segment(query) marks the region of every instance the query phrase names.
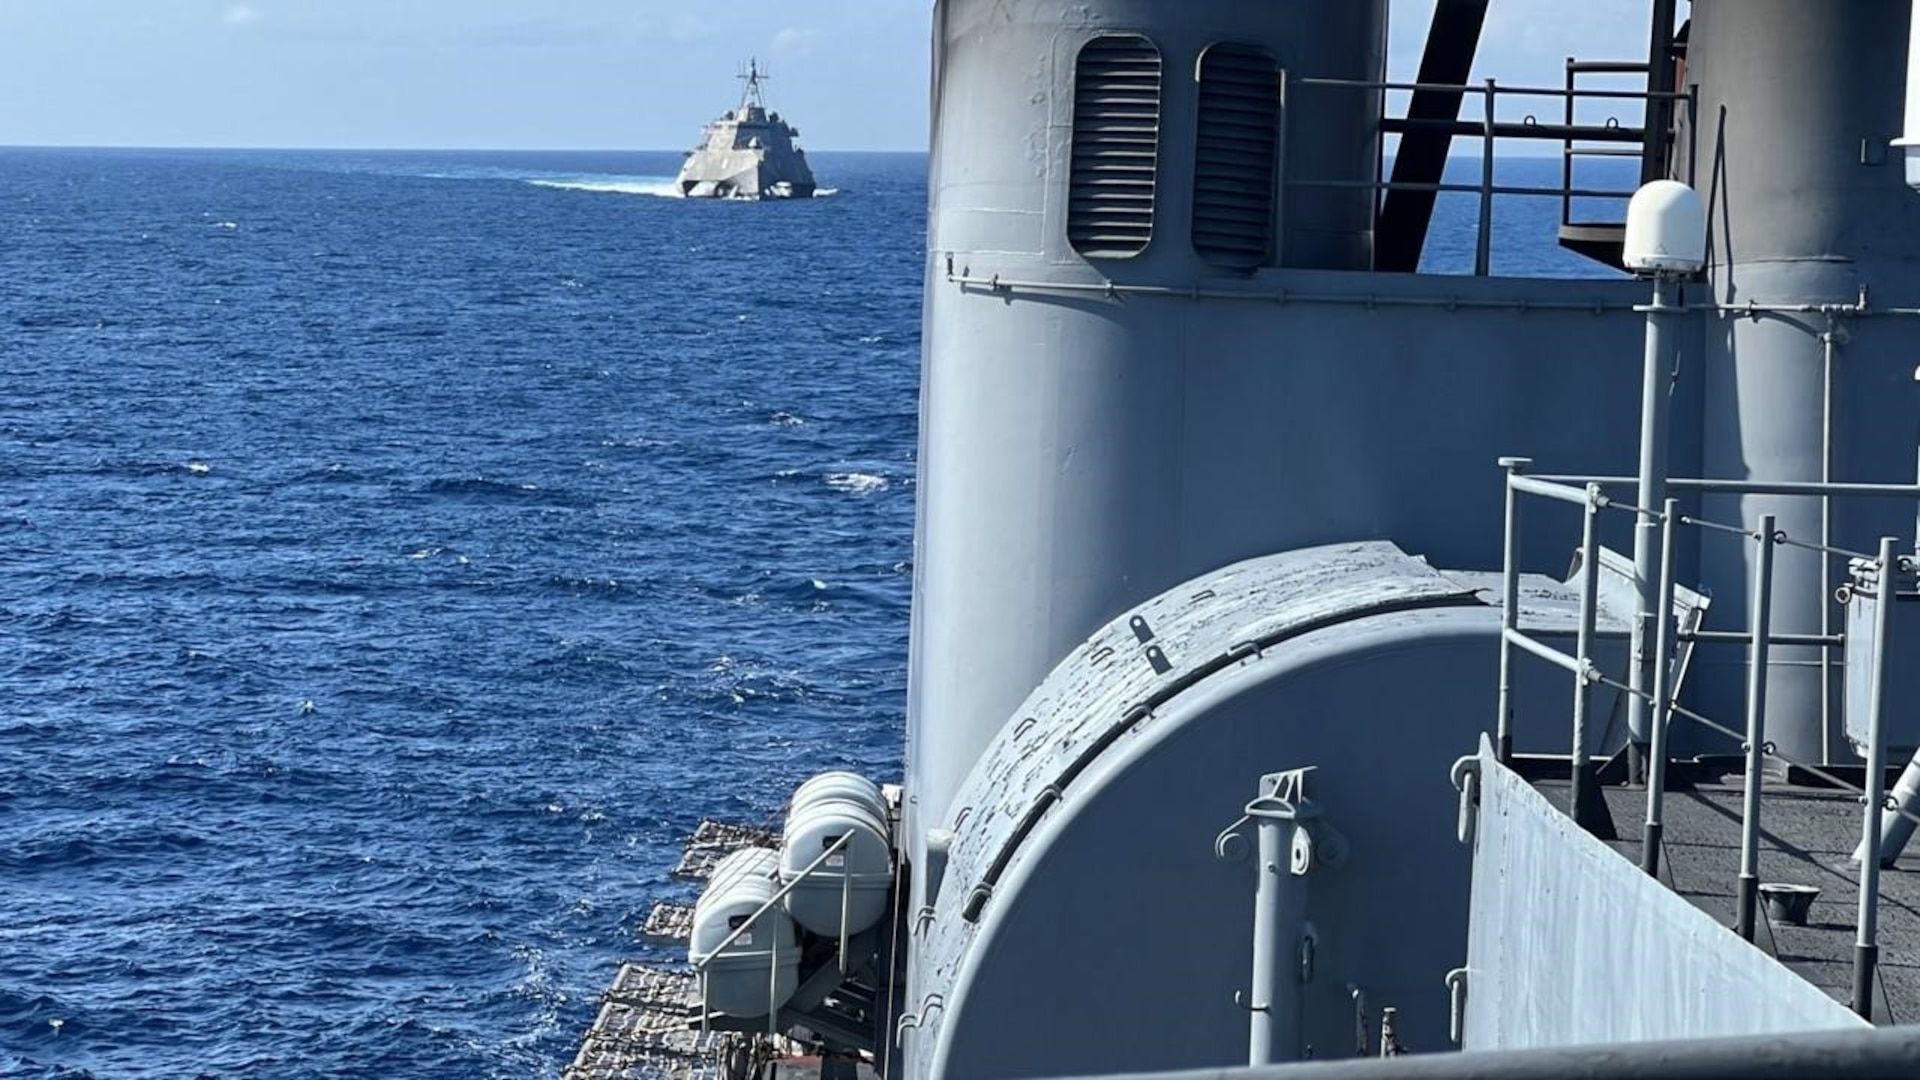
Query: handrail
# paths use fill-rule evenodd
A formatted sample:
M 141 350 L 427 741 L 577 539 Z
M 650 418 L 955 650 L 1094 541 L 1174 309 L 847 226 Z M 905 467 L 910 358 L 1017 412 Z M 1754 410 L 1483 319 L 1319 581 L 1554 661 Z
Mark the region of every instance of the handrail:
M 1692 86 L 1683 91 L 1653 89 L 1653 66 L 1646 62 L 1568 61 L 1563 87 L 1503 85 L 1491 78 L 1478 85 L 1282 75 L 1287 88 L 1356 90 L 1380 95 L 1383 112 L 1378 121 L 1381 134 L 1435 131 L 1481 141 L 1480 182 L 1476 185 L 1394 182 L 1378 175 L 1368 180 L 1321 180 L 1285 178 L 1284 187 L 1357 188 L 1373 192 L 1376 207 L 1382 194 L 1392 192 L 1474 193 L 1479 196 L 1473 274 L 1491 275 L 1494 203 L 1499 196 L 1559 197 L 1562 228 L 1572 226 L 1575 199 L 1625 201 L 1634 193 L 1630 190 L 1577 188 L 1573 176 L 1575 158 L 1586 156 L 1635 156 L 1649 161 L 1657 142 L 1663 160 L 1670 155 L 1671 133 L 1665 129 L 1674 103 L 1686 101 L 1690 119 L 1698 113 L 1697 93 Z M 1562 175 L 1559 187 L 1546 189 L 1499 185 L 1494 182 L 1496 143 L 1511 139 L 1553 141 L 1562 143 Z M 1479 120 L 1384 116 L 1386 94 L 1429 93 L 1482 98 Z M 1601 124 L 1578 124 L 1577 102 L 1641 102 L 1646 110 L 1638 128 L 1611 117 Z M 1508 98 L 1561 100 L 1561 123 L 1541 123 L 1533 114 L 1518 123 L 1498 119 L 1501 96 Z M 1581 88 L 1576 78 L 1583 73 L 1646 73 L 1650 85 L 1638 90 Z M 1636 149 L 1607 152 L 1582 144 L 1631 143 Z M 1648 126 L 1657 121 L 1662 129 L 1657 132 Z
M 830 845 L 791 881 L 785 884 L 745 921 L 735 928 L 702 959 L 694 961 L 695 972 L 703 972 L 709 963 L 756 923 L 765 913 L 777 905 L 831 856 L 844 849 L 853 840 L 855 830 L 849 830 Z
M 1877 556 L 1789 538 L 1767 514 L 1755 530 L 1682 514 L 1671 497 L 1659 511 L 1609 500 L 1603 487 L 1636 482 L 1633 478 L 1526 474 L 1527 458 L 1501 458 L 1508 501 L 1502 593 L 1511 606 L 1518 587 L 1518 496 L 1529 495 L 1582 507 L 1580 629 L 1574 653 L 1566 653 L 1521 630 L 1513 611 L 1503 611 L 1499 650 L 1501 672 L 1496 720 L 1498 761 L 1512 763 L 1511 655 L 1516 648 L 1575 673 L 1574 721 L 1569 812 L 1577 821 L 1590 779 L 1586 765 L 1585 726 L 1588 688 L 1600 683 L 1652 705 L 1653 759 L 1647 785 L 1647 810 L 1641 867 L 1657 877 L 1661 844 L 1667 728 L 1674 716 L 1687 718 L 1740 743 L 1744 754 L 1737 932 L 1752 942 L 1757 905 L 1761 759 L 1769 758 L 1803 768 L 1839 788 L 1864 796 L 1853 1006 L 1861 1016 L 1871 1018 L 1872 982 L 1878 964 L 1879 842 L 1883 810 L 1920 824 L 1920 816 L 1889 801 L 1885 793 L 1885 650 L 1894 574 L 1915 560 L 1895 551 L 1895 538 L 1882 538 Z M 1873 568 L 1877 577 L 1869 720 L 1869 748 L 1864 785 L 1857 785 L 1820 767 L 1792 760 L 1765 737 L 1767 649 L 1791 636 L 1798 643 L 1832 647 L 1831 635 L 1774 635 L 1770 625 L 1773 549 L 1788 544 L 1809 548 L 1829 557 L 1852 557 Z M 1608 677 L 1594 664 L 1591 654 L 1598 601 L 1594 578 L 1599 553 L 1594 519 L 1607 508 L 1659 523 L 1661 538 L 1653 691 Z M 1679 525 L 1724 531 L 1761 545 L 1754 569 L 1750 631 L 1672 633 L 1674 576 L 1673 537 Z M 1749 648 L 1746 731 L 1740 732 L 1671 701 L 1668 663 L 1674 638 L 1700 641 L 1745 641 Z M 1693 478 L 1666 480 L 1670 489 L 1767 493 L 1797 497 L 1920 497 L 1920 484 L 1774 483 Z

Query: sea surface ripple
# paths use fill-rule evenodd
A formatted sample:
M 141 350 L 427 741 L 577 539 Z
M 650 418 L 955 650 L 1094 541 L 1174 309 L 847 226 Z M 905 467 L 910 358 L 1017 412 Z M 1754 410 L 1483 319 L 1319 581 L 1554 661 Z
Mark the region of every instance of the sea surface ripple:
M 0 150 L 0 1062 L 4 1077 L 553 1078 L 571 1057 L 620 958 L 654 957 L 634 933 L 656 899 L 690 899 L 666 874 L 700 818 L 764 821 L 803 776 L 832 766 L 897 777 L 908 621 L 926 157 L 818 154 L 816 166 L 832 197 L 780 205 L 665 198 L 679 155 Z M 1567 275 L 1593 270 L 1553 245 L 1558 200 L 1502 198 L 1497 205 L 1495 271 Z M 1428 267 L 1459 272 L 1473 262 L 1475 200 L 1442 197 Z M 1552 183 L 1558 162 L 1502 162 L 1503 182 Z
M 703 816 L 761 820 L 806 773 L 834 765 L 897 776 L 909 591 L 925 157 L 820 154 L 815 166 L 835 196 L 787 205 L 663 199 L 677 154 L 413 154 L 0 150 L 0 758 L 0 1076 L 553 1077 L 570 1057 L 619 958 L 646 954 L 633 933 L 667 883 L 680 840 Z

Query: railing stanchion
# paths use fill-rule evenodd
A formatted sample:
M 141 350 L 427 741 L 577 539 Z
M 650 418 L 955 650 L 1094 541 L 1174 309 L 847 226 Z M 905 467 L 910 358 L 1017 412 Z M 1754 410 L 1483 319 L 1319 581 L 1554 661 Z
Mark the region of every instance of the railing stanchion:
M 1523 457 L 1502 457 L 1498 463 L 1508 473 L 1505 488 L 1505 522 L 1502 591 L 1502 633 L 1499 648 L 1499 676 L 1496 725 L 1496 759 L 1503 765 L 1511 765 L 1513 735 L 1512 670 L 1513 648 L 1507 632 L 1517 630 L 1519 618 L 1518 560 L 1519 528 L 1519 493 L 1510 481 L 1522 473 L 1531 460 Z
M 1872 1020 L 1873 984 L 1878 959 L 1877 928 L 1882 808 L 1885 801 L 1885 752 L 1884 715 L 1887 674 L 1886 656 L 1892 606 L 1895 600 L 1898 568 L 1894 553 L 1895 537 L 1883 537 L 1880 543 L 1878 576 L 1875 588 L 1876 604 L 1870 666 L 1870 722 L 1863 815 L 1852 1009 L 1863 1018 Z
M 1485 81 L 1484 100 L 1482 172 L 1479 223 L 1476 245 L 1475 275 L 1484 277 L 1490 275 L 1495 146 L 1496 81 L 1490 78 Z
M 1748 942 L 1754 941 L 1758 891 L 1757 845 L 1760 822 L 1766 730 L 1765 725 L 1767 666 L 1770 650 L 1770 617 L 1776 518 L 1769 514 L 1760 517 L 1753 584 L 1750 652 L 1747 695 L 1747 717 L 1743 803 L 1741 826 L 1741 861 L 1738 882 L 1736 930 Z
M 1658 877 L 1663 828 L 1664 793 L 1669 752 L 1668 747 L 1671 687 L 1669 669 L 1674 633 L 1672 608 L 1675 583 L 1674 545 L 1679 522 L 1678 501 L 1669 497 L 1664 503 L 1661 521 L 1659 584 L 1656 614 L 1652 686 L 1653 701 L 1649 719 L 1650 746 L 1647 782 L 1647 810 L 1641 858 L 1642 869 L 1651 876 Z
M 1581 824 L 1590 798 L 1595 796 L 1587 746 L 1589 709 L 1593 682 L 1592 645 L 1594 639 L 1598 599 L 1599 548 L 1596 521 L 1605 499 L 1598 485 L 1589 484 L 1586 489 L 1581 550 L 1579 616 L 1573 709 L 1573 730 L 1568 814 Z

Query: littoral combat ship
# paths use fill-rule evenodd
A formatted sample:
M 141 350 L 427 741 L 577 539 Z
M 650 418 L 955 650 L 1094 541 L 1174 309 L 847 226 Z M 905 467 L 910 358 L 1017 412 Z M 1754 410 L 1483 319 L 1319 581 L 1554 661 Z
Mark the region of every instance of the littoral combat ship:
M 1568 60 L 1560 86 L 1468 81 L 1493 0 L 1436 0 L 1416 83 L 1385 80 L 1387 0 L 940 0 L 936 5 L 920 474 L 904 782 L 896 789 L 831 772 L 799 789 L 777 830 L 703 825 L 682 869 L 711 880 L 693 908 L 660 907 L 648 931 L 686 950 L 687 967 L 623 967 L 572 1076 L 683 1070 L 745 1077 L 781 1056 L 815 1055 L 824 1074 L 991 1080 L 1235 1067 L 1250 1077 L 1920 1077 L 1920 999 L 1920 871 L 1901 852 L 1919 813 L 1920 603 L 1914 577 L 1920 394 L 1920 26 L 1906 0 L 1613 0 L 1622 17 L 1651 15 L 1645 56 Z M 1559 243 L 1621 272 L 1582 281 L 1500 274 L 1505 216 L 1527 198 L 1559 206 Z M 1432 238 L 1476 253 L 1472 276 L 1420 272 L 1439 195 L 1478 201 L 1470 235 Z M 1526 145 L 1562 155 L 1559 184 L 1516 186 L 1494 173 L 1497 149 Z M 1593 157 L 1637 162 L 1638 182 L 1597 186 Z
M 759 70 L 757 60 L 749 62 L 741 104 L 705 126 L 702 143 L 688 153 L 675 183 L 679 193 L 688 197 L 752 199 L 811 198 L 817 185 L 803 150 L 794 144 L 800 132 L 766 107 L 761 84 L 768 78 Z

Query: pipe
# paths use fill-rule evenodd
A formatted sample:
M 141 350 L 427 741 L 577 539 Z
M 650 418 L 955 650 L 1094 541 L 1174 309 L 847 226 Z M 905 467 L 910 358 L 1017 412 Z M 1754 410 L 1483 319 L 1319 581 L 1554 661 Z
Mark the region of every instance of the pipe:
M 1822 334 L 1822 445 L 1821 484 L 1831 484 L 1833 479 L 1833 427 L 1834 371 L 1836 348 L 1836 319 L 1829 314 L 1827 331 Z M 1822 742 L 1821 764 L 1831 765 L 1835 735 L 1832 712 L 1833 686 L 1833 666 L 1831 654 L 1823 650 L 1820 656 L 1820 707 Z M 1825 493 L 1820 500 L 1820 543 L 1823 548 L 1832 547 L 1833 497 Z M 1820 606 L 1822 636 L 1832 635 L 1832 605 L 1823 600 Z
M 1920 1066 L 1920 1026 L 1877 1028 L 1862 1027 L 1804 1033 L 1755 1035 L 1485 1052 L 1416 1054 L 1383 1060 L 1315 1061 L 1258 1069 L 1204 1069 L 1154 1075 L 1153 1080 L 1533 1080 L 1545 1076 L 1563 1080 L 1912 1080 Z M 1147 1075 L 1108 1076 L 1103 1080 L 1148 1080 Z
M 1290 962 L 1298 963 L 1300 930 L 1305 919 L 1306 891 L 1305 879 L 1292 872 L 1290 861 L 1292 835 L 1313 812 L 1304 799 L 1295 807 L 1278 797 L 1267 794 L 1247 805 L 1246 814 L 1256 822 L 1258 854 L 1252 977 L 1247 1005 L 1250 1015 L 1248 1063 L 1256 1066 L 1301 1058 L 1301 988 L 1297 970 L 1290 970 Z
M 1759 546 L 1755 563 L 1751 622 L 1753 636 L 1750 651 L 1747 693 L 1748 702 L 1741 839 L 1741 868 L 1739 874 L 1736 928 L 1743 940 L 1754 941 L 1758 895 L 1757 852 L 1761 810 L 1762 768 L 1765 749 L 1767 681 L 1773 576 L 1775 517 L 1769 513 L 1759 518 Z
M 1603 497 L 1597 486 L 1589 485 L 1583 523 L 1579 626 L 1576 649 L 1579 668 L 1575 673 L 1569 814 L 1578 823 L 1584 824 L 1583 816 L 1595 782 L 1588 755 L 1587 732 L 1592 683 L 1588 676 L 1592 666 L 1591 657 L 1598 602 L 1598 559 L 1597 520 Z
M 1649 741 L 1647 703 L 1653 675 L 1647 630 L 1654 619 L 1667 619 L 1671 610 L 1656 607 L 1656 532 L 1662 525 L 1652 512 L 1666 497 L 1665 479 L 1668 465 L 1668 428 L 1671 398 L 1671 361 L 1678 347 L 1677 282 L 1668 274 L 1654 278 L 1653 303 L 1647 308 L 1638 483 L 1634 557 L 1637 609 L 1632 629 L 1630 692 L 1627 703 L 1630 782 L 1638 782 L 1644 774 L 1644 759 Z
M 1904 769 L 1893 789 L 1891 806 L 1881 813 L 1882 836 L 1879 852 L 1879 861 L 1883 868 L 1894 866 L 1916 829 L 1915 815 L 1920 815 L 1920 752 L 1916 752 Z M 1855 849 L 1854 858 L 1859 861 L 1864 849 Z
M 1518 630 L 1519 584 L 1518 558 L 1519 528 L 1518 494 L 1510 479 L 1523 473 L 1531 459 L 1520 457 L 1503 457 L 1497 462 L 1509 475 L 1505 496 L 1505 523 L 1502 580 L 1502 633 L 1499 651 L 1499 677 L 1496 725 L 1496 759 L 1503 765 L 1512 761 L 1512 642 L 1507 635 Z
M 1643 838 L 1641 866 L 1651 876 L 1658 876 L 1663 827 L 1663 809 L 1668 753 L 1671 684 L 1668 672 L 1673 641 L 1674 546 L 1678 520 L 1678 501 L 1669 497 L 1664 503 L 1661 527 L 1660 581 L 1658 596 L 1654 659 L 1653 702 L 1651 713 L 1651 744 L 1647 790 L 1647 816 Z
M 1881 844 L 1881 811 L 1885 801 L 1884 787 L 1885 737 L 1883 718 L 1887 677 L 1886 656 L 1897 569 L 1894 557 L 1895 538 L 1888 536 L 1881 539 L 1871 655 L 1870 723 L 1860 852 L 1879 852 Z M 1872 1018 L 1872 987 L 1878 959 L 1877 926 L 1880 860 L 1864 857 L 1861 862 L 1852 1005 L 1855 1012 L 1867 1020 Z

